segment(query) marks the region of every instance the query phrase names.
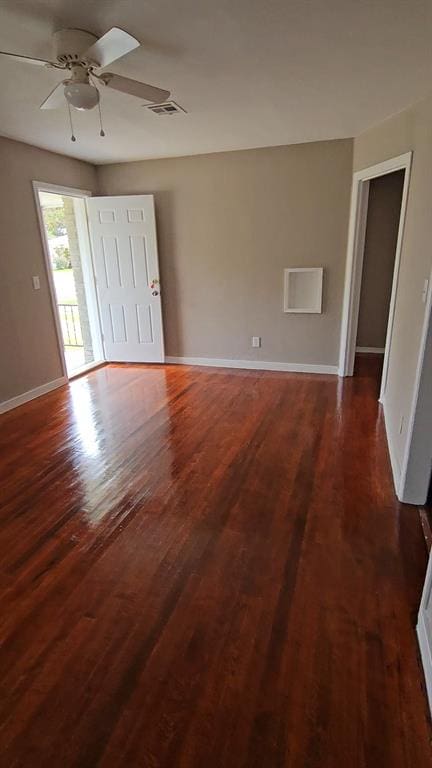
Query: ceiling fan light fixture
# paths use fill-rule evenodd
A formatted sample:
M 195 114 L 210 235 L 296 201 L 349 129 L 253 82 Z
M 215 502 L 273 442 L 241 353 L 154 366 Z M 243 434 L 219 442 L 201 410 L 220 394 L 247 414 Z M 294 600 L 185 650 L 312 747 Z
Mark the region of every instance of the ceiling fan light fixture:
M 65 85 L 64 92 L 65 97 L 69 104 L 78 110 L 83 111 L 92 109 L 98 105 L 100 97 L 98 89 L 89 83 L 72 82 Z
M 0 60 L 4 56 L 33 65 L 46 66 L 64 71 L 67 77 L 56 85 L 40 105 L 41 110 L 53 110 L 63 107 L 66 99 L 71 124 L 72 120 L 71 108 L 81 111 L 90 111 L 99 105 L 100 136 L 105 136 L 100 107 L 100 92 L 95 83 L 119 92 L 159 105 L 169 99 L 171 93 L 166 90 L 110 72 L 97 73 L 94 69 L 104 69 L 111 63 L 123 57 L 140 46 L 140 42 L 127 32 L 117 27 L 113 27 L 98 39 L 93 33 L 84 30 L 67 28 L 59 30 L 53 35 L 54 49 L 54 60 L 46 59 L 39 59 L 23 54 L 0 51 Z M 170 113 L 178 110 L 165 104 L 166 112 Z M 71 125 L 72 141 L 76 141 Z

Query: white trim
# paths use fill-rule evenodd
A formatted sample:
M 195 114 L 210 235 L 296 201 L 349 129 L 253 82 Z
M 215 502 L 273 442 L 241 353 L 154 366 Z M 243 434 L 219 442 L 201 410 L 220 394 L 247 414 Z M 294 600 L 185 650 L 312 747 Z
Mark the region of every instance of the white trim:
M 398 170 L 405 170 L 393 278 L 388 320 L 380 399 L 383 398 L 387 381 L 389 354 L 391 345 L 403 236 L 405 222 L 412 158 L 412 151 L 354 173 L 352 187 L 344 297 L 341 327 L 341 335 L 339 365 L 339 376 L 351 376 L 353 373 L 359 306 L 367 216 L 369 185 L 370 180 Z
M 227 368 L 277 371 L 338 375 L 338 370 L 337 366 L 315 364 L 299 363 L 272 362 L 266 361 L 211 358 L 210 358 L 166 356 L 165 363 L 174 364 L 183 364 L 196 366 L 222 367 Z
M 78 369 L 71 373 L 69 377 L 69 382 L 76 378 L 80 376 L 93 370 L 94 369 L 106 364 L 107 361 L 105 359 L 101 359 L 98 361 L 94 361 L 86 364 L 82 366 Z
M 426 615 L 430 603 L 432 580 L 432 556 L 430 553 L 418 615 L 417 634 L 428 696 L 429 706 L 432 713 L 432 665 L 431 648 L 432 638 L 428 636 L 428 626 L 425 620 Z
M 385 348 L 377 347 L 365 347 L 357 346 L 355 351 L 359 353 L 378 354 L 382 354 L 385 352 Z
M 421 658 L 425 681 L 430 712 L 432 713 L 432 663 L 431 652 L 427 637 L 427 629 L 424 615 L 420 612 L 416 629 Z
M 33 191 L 43 250 L 51 303 L 54 319 L 58 348 L 62 366 L 63 376 L 68 380 L 85 371 L 86 367 L 82 367 L 79 371 L 68 374 L 65 355 L 63 338 L 56 296 L 54 280 L 51 264 L 47 235 L 43 218 L 39 192 L 44 191 L 76 198 L 87 198 L 92 196 L 92 191 L 73 188 L 37 181 L 32 181 Z M 95 352 L 99 356 L 104 354 L 100 326 L 99 311 L 96 296 L 94 282 L 93 261 L 91 252 L 90 241 L 84 252 L 86 257 L 83 261 L 90 260 L 88 267 L 83 262 L 82 267 L 88 278 L 90 291 L 94 293 L 94 297 L 89 297 L 86 289 L 86 298 L 93 301 L 91 309 L 94 328 L 92 327 L 92 340 L 95 345 Z M 78 239 L 79 239 L 80 249 L 84 247 L 84 240 L 89 237 L 86 223 L 82 217 L 87 215 L 85 207 L 76 218 Z M 91 363 L 90 367 L 95 367 L 105 360 L 103 359 L 98 362 Z M 74 205 L 75 214 L 79 213 Z M 93 309 L 95 301 L 97 310 Z M 93 331 L 97 336 L 93 339 Z
M 284 313 L 301 313 L 305 314 L 309 313 L 322 314 L 323 267 L 290 267 L 284 269 L 284 281 L 283 304 L 283 309 Z M 313 302 L 310 306 L 298 307 L 293 307 L 289 305 L 290 285 L 291 276 L 297 274 L 306 274 L 315 275 L 316 291 Z
M 39 194 L 39 191 L 55 191 L 47 188 L 54 185 L 44 185 L 40 182 L 33 181 L 32 184 L 36 210 L 39 226 L 41 240 L 45 264 L 45 269 L 48 281 L 51 306 L 53 314 L 59 354 L 61 362 L 63 376 L 67 378 L 68 374 L 67 369 L 62 334 L 55 290 L 54 279 L 52 272 L 47 236 L 45 228 Z
M 386 434 L 386 438 L 390 460 L 393 478 L 393 481 L 396 495 L 398 499 L 400 498 L 399 489 L 400 489 L 401 471 L 399 462 L 388 425 L 388 419 L 385 400 L 382 401 L 384 421 L 385 430 Z
M 86 300 L 93 354 L 97 360 L 104 360 L 105 358 L 101 327 L 101 321 L 96 286 L 93 258 L 91 247 L 86 200 L 86 198 L 78 198 L 74 195 L 73 200 L 74 212 L 81 266 L 84 282 L 84 289 Z
M 51 391 L 68 383 L 68 378 L 64 376 L 37 387 L 29 391 L 23 393 L 15 397 L 0 403 L 0 415 L 25 403 L 41 396 Z
M 387 384 L 389 362 L 393 331 L 400 267 L 403 239 L 405 224 L 407 206 L 411 167 L 412 153 L 408 153 L 408 158 L 405 165 L 395 170 L 405 169 L 404 180 L 399 220 L 399 222 L 392 285 L 386 334 L 386 339 L 380 393 L 380 401 L 384 396 Z
M 400 482 L 400 497 L 398 493 L 398 498 L 403 501 L 404 497 L 407 473 L 415 420 L 418 402 L 421 378 L 423 368 L 426 345 L 430 322 L 432 324 L 432 269 L 431 271 L 428 286 L 428 291 L 422 329 L 414 386 L 414 391 L 408 424 L 404 455 L 403 457 Z
M 352 375 L 354 360 L 352 339 L 356 336 L 353 326 L 353 318 L 358 312 L 360 294 L 361 274 L 363 263 L 363 255 L 365 240 L 369 185 L 367 181 L 361 184 L 353 176 L 353 183 L 351 193 L 350 216 L 349 224 L 345 282 L 341 327 L 341 334 L 339 364 L 339 376 Z
M 92 196 L 92 191 L 80 189 L 72 188 L 65 186 L 52 184 L 34 180 L 32 183 L 34 189 L 53 193 L 61 195 L 86 198 Z

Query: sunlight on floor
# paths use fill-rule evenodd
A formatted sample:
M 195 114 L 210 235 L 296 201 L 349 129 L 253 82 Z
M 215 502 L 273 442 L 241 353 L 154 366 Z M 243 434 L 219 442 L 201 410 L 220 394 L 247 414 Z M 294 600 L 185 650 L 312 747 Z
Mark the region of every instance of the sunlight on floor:
M 85 355 L 83 347 L 64 346 L 67 370 L 69 375 L 75 373 L 77 370 L 85 365 Z

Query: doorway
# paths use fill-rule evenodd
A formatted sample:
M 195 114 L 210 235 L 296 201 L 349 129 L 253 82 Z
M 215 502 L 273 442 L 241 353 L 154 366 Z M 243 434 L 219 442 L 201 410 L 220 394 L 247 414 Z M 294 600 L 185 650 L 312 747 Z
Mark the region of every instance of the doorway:
M 74 194 L 69 190 L 35 183 L 35 191 L 42 231 L 44 236 L 45 252 L 59 340 L 61 341 L 61 351 L 65 372 L 69 378 L 80 374 L 103 362 L 104 358 L 89 239 L 84 193 Z
M 64 374 L 70 378 L 106 362 L 160 363 L 165 361 L 162 311 L 154 200 L 153 195 L 97 197 L 88 192 L 59 187 L 39 182 L 33 182 L 46 262 L 55 321 Z
M 354 173 L 352 190 L 344 300 L 342 317 L 339 365 L 339 376 L 353 376 L 356 351 L 357 347 L 375 347 L 372 351 L 382 355 L 382 373 L 379 399 L 383 402 L 387 381 L 389 357 L 392 340 L 393 326 L 403 234 L 408 193 L 412 152 L 403 155 Z M 360 319 L 361 298 L 371 283 L 379 298 L 374 307 L 374 313 L 379 312 L 379 318 L 370 323 L 370 308 L 363 309 L 363 315 Z M 380 239 L 383 244 L 382 233 L 383 216 L 380 210 L 388 186 L 392 186 L 392 202 L 386 215 L 386 259 L 380 259 Z M 368 227 L 371 223 L 373 228 L 372 247 L 367 241 Z M 393 263 L 392 271 L 387 268 L 379 271 L 380 261 L 386 261 L 386 266 Z M 366 338 L 366 332 L 373 341 L 373 345 L 358 343 Z M 368 261 L 367 245 L 372 254 L 372 269 Z M 381 184 L 377 182 L 382 178 L 390 175 L 396 180 L 386 180 Z M 383 346 L 376 346 L 377 339 L 384 340 Z M 372 207 L 377 197 L 379 204 Z M 378 289 L 380 281 L 382 290 Z M 374 325 L 374 336 L 371 329 Z M 391 249 L 389 243 L 395 245 Z M 371 215 L 369 219 L 369 205 Z
M 370 369 L 374 371 L 380 393 L 380 388 L 386 342 L 400 217 L 405 173 L 403 169 L 371 179 L 369 186 L 365 236 L 359 305 L 354 376 L 368 359 Z

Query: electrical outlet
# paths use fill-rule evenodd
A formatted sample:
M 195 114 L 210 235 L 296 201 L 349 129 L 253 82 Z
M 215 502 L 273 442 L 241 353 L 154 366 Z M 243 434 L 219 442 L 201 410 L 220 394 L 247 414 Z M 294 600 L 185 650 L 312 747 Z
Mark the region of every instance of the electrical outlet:
M 32 279 L 33 286 L 34 290 L 39 290 L 40 288 L 40 280 L 39 276 L 33 276 Z
M 261 337 L 254 336 L 253 338 L 252 336 L 252 347 L 257 348 L 259 348 L 261 345 Z
M 404 425 L 404 416 L 402 415 L 400 419 L 399 430 L 399 434 L 402 434 L 403 429 Z

